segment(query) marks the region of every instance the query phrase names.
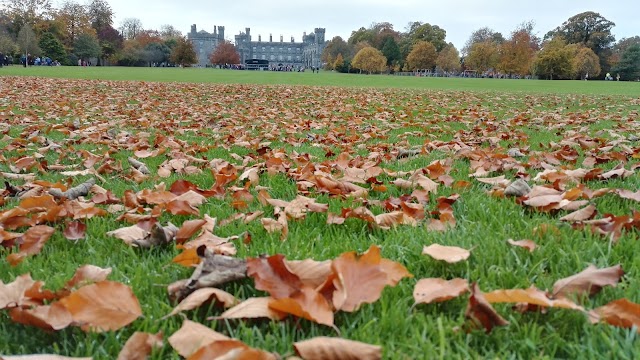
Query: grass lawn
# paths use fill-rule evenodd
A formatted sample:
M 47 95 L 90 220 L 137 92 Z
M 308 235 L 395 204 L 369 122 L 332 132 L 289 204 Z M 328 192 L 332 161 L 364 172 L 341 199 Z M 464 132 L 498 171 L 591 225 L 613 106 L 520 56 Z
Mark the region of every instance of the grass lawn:
M 271 198 L 291 201 L 301 194 L 327 205 L 331 215 L 363 206 L 376 215 L 400 210 L 401 201 L 424 211 L 412 224 L 401 224 L 385 230 L 359 218 L 347 218 L 343 224 L 327 224 L 328 213 L 310 212 L 302 219 L 289 218 L 286 238 L 265 228 L 260 219 L 246 222 L 233 217 L 263 210 L 265 218 L 278 218 L 273 205 L 261 205 L 256 186 L 238 178 L 224 184 L 222 192 L 197 207 L 198 215 L 173 215 L 166 210 L 155 213 L 158 223 L 180 226 L 186 221 L 211 216 L 219 221 L 213 233 L 222 238 L 249 233 L 252 241 L 232 240 L 238 258 L 283 254 L 288 259 L 331 260 L 348 251 L 364 252 L 373 244 L 380 246 L 383 257 L 402 263 L 414 277 L 384 290 L 380 299 L 353 312 L 337 312 L 334 322 L 340 334 L 330 327 L 290 317 L 282 321 L 258 320 L 206 320 L 224 311 L 212 304 L 162 320 L 176 306 L 167 299 L 167 285 L 190 276 L 194 270 L 171 262 L 182 251 L 173 244 L 149 249 L 134 248 L 105 233 L 133 224 L 120 219 L 123 209 L 86 219 L 86 238 L 72 243 L 61 234 L 68 219 L 60 218 L 45 223 L 57 229 L 40 253 L 29 256 L 14 268 L 4 259 L 18 247 L 0 246 L 0 279 L 5 285 L 26 272 L 50 289 L 60 289 L 81 264 L 113 268 L 109 279 L 129 285 L 141 304 L 143 316 L 121 330 L 88 334 L 75 326 L 51 332 L 13 322 L 7 310 L 0 310 L 0 355 L 45 353 L 113 360 L 134 331 L 163 332 L 166 344 L 152 352 L 151 359 L 179 359 L 179 355 L 166 341 L 188 318 L 249 345 L 285 356 L 293 354 L 292 343 L 318 336 L 335 336 L 382 346 L 384 359 L 514 358 L 518 359 L 587 358 L 635 359 L 640 350 L 636 328 L 626 329 L 602 323 L 592 324 L 585 312 L 558 308 L 522 313 L 512 310 L 512 304 L 494 304 L 495 310 L 510 323 L 486 333 L 464 318 L 469 294 L 445 302 L 414 305 L 413 288 L 421 278 L 462 278 L 477 283 L 484 293 L 500 289 L 552 289 L 557 280 L 579 273 L 592 263 L 600 268 L 621 264 L 625 274 L 616 286 L 607 286 L 592 297 L 570 298 L 589 310 L 621 298 L 640 303 L 640 249 L 636 199 L 620 193 L 638 191 L 640 84 L 623 82 L 456 79 L 301 73 L 277 73 L 190 69 L 81 68 L 11 67 L 0 68 L 0 172 L 34 174 L 35 180 L 15 180 L 2 175 L 11 185 L 37 188 L 33 181 L 78 185 L 92 175 L 63 175 L 62 170 L 104 169 L 96 183 L 122 200 L 128 190 L 136 193 L 183 179 L 209 190 L 221 181 L 221 166 L 238 177 L 252 166 L 258 170 L 260 184 Z M 564 202 L 551 202 L 546 210 L 500 194 L 493 186 L 476 179 L 503 176 L 510 182 L 518 178 L 562 195 Z M 472 249 L 468 260 L 451 264 L 422 255 L 423 246 L 438 244 Z M 601 226 L 559 221 L 570 212 L 566 201 L 595 206 Z M 257 289 L 252 278 L 223 285 L 223 289 L 241 300 L 268 294 Z M 12 228 L 8 213 L 22 202 L 5 191 L 0 199 L 0 223 L 7 231 L 26 232 L 26 226 Z M 399 186 L 417 171 L 439 185 L 423 198 L 412 196 L 419 185 Z M 318 176 L 363 187 L 367 194 L 319 185 Z M 134 156 L 145 163 L 152 173 L 136 181 L 126 158 Z M 460 195 L 452 205 L 454 221 L 446 222 L 438 198 Z M 532 239 L 538 246 L 533 252 L 507 244 L 507 240 Z M 190 169 L 179 166 L 165 174 L 158 170 L 170 160 L 183 158 Z M 370 178 L 362 173 L 373 166 L 383 170 Z M 140 206 L 138 214 L 150 214 L 151 205 Z M 621 164 L 628 173 L 608 173 Z M 567 171 L 584 169 L 583 175 L 567 176 Z M 429 170 L 439 161 L 443 173 Z M 609 189 L 594 197 L 588 190 Z M 507 155 L 515 147 L 525 156 Z M 416 150 L 403 157 L 399 151 Z M 554 173 L 535 180 L 543 172 Z

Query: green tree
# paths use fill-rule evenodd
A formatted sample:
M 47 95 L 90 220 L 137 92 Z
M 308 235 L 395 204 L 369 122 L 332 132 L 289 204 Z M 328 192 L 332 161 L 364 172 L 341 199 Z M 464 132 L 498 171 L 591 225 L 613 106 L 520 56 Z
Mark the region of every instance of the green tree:
M 443 49 L 438 55 L 436 62 L 437 67 L 444 71 L 451 72 L 458 72 L 461 68 L 459 52 L 452 43 L 451 43 Z
M 50 32 L 44 32 L 39 41 L 39 46 L 42 51 L 42 55 L 61 62 L 62 63 L 67 63 L 67 54 L 62 43 Z
M 561 36 L 555 36 L 552 40 L 545 43 L 543 47 L 538 53 L 534 63 L 535 74 L 542 78 L 545 78 L 550 80 L 557 79 L 570 79 L 574 72 L 572 60 L 572 54 L 571 49 L 568 49 L 564 40 Z
M 381 51 L 376 49 L 372 47 L 365 47 L 356 54 L 352 62 L 353 67 L 365 71 L 370 74 L 374 72 L 381 72 L 385 70 L 386 66 L 387 60 L 384 56 Z
M 11 54 L 16 54 L 19 52 L 19 48 L 16 43 L 12 39 L 8 33 L 6 34 L 0 34 L 0 53 L 8 55 Z
M 410 22 L 407 27 L 407 31 L 404 37 L 409 40 L 410 48 L 418 42 L 421 41 L 425 41 L 433 44 L 438 52 L 445 48 L 448 45 L 445 41 L 446 35 L 446 31 L 438 26 L 417 21 L 415 22 Z
M 340 36 L 336 36 L 329 41 L 325 46 L 322 53 L 321 58 L 323 62 L 327 62 L 328 58 L 337 59 L 338 54 L 342 54 L 343 58 L 351 59 L 353 55 L 353 46 L 343 40 Z
M 470 54 L 472 48 L 474 44 L 490 41 L 495 43 L 500 44 L 505 41 L 505 40 L 502 34 L 488 27 L 484 27 L 473 31 L 462 50 L 462 54 L 466 56 Z
M 619 74 L 623 80 L 628 80 L 635 81 L 640 80 L 640 45 L 630 45 L 622 55 L 619 63 L 612 69 L 614 73 Z
M 473 44 L 469 53 L 465 59 L 465 64 L 468 68 L 482 72 L 496 68 L 499 62 L 499 44 L 491 39 L 486 41 Z
M 427 69 L 432 69 L 436 64 L 438 54 L 437 54 L 435 46 L 429 42 L 425 41 L 418 41 L 413 47 L 411 51 L 407 57 L 407 65 L 410 70 Z
M 17 36 L 20 30 L 26 25 L 30 26 L 33 31 L 37 24 L 45 20 L 50 14 L 52 10 L 51 1 L 49 0 L 4 0 L 2 2 L 9 21 L 8 31 L 14 36 Z
M 178 40 L 176 45 L 172 51 L 170 60 L 175 64 L 179 64 L 184 67 L 197 63 L 197 57 L 192 43 L 185 38 L 181 36 Z
M 74 45 L 74 53 L 79 59 L 86 60 L 90 58 L 96 58 L 100 57 L 101 53 L 101 48 L 99 43 L 96 37 L 91 34 L 84 33 L 79 35 Z
M 570 44 L 566 46 L 566 50 L 571 54 L 571 58 L 573 69 L 572 77 L 575 79 L 583 79 L 587 73 L 590 78 L 594 78 L 601 74 L 601 69 L 598 56 L 589 48 L 581 44 Z
M 398 44 L 394 38 L 390 36 L 387 39 L 384 45 L 381 50 L 383 55 L 387 58 L 387 67 L 397 63 L 401 60 L 401 55 L 400 50 Z
M 87 6 L 87 12 L 90 19 L 91 25 L 98 33 L 106 27 L 111 27 L 113 24 L 113 17 L 114 13 L 109 3 L 105 0 L 92 0 Z

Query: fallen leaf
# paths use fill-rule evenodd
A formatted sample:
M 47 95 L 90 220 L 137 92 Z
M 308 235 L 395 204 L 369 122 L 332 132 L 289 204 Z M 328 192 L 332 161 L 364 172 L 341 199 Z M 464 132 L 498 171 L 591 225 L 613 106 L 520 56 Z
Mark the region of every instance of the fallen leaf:
M 450 246 L 444 246 L 437 244 L 431 244 L 433 245 L 423 247 L 422 255 L 428 255 L 433 258 L 437 260 L 441 260 L 450 263 L 455 263 L 466 260 L 470 255 L 470 251 L 462 248 Z
M 593 218 L 597 213 L 595 205 L 589 205 L 582 209 L 573 212 L 558 219 L 561 221 L 574 222 L 578 222 L 588 220 Z
M 50 305 L 37 306 L 29 309 L 17 308 L 12 308 L 10 312 L 11 318 L 14 322 L 37 327 L 49 331 L 55 331 L 63 329 L 72 324 L 73 320 L 71 313 L 62 304 L 55 302 Z
M 80 358 L 74 357 L 69 357 L 57 355 L 41 354 L 36 354 L 32 355 L 22 355 L 8 356 L 4 355 L 0 356 L 0 360 L 92 360 L 92 357 L 84 357 Z
M 254 278 L 256 289 L 266 291 L 275 299 L 287 298 L 300 290 L 303 284 L 298 276 L 289 271 L 284 262 L 284 256 L 279 254 L 263 258 L 251 258 L 247 259 L 247 276 Z
M 163 319 L 177 314 L 183 311 L 192 310 L 213 299 L 221 303 L 223 307 L 228 308 L 238 303 L 234 296 L 225 291 L 215 288 L 202 288 L 196 290 L 184 299 L 167 315 Z
M 154 348 L 163 346 L 163 337 L 162 333 L 153 334 L 142 332 L 135 332 L 126 342 L 119 354 L 117 360 L 146 360 Z
M 350 340 L 338 338 L 324 337 L 316 337 L 311 339 L 294 343 L 294 348 L 297 354 L 306 360 L 375 360 L 382 359 L 382 348 L 378 346 Z
M 443 302 L 457 297 L 469 291 L 469 285 L 466 279 L 456 278 L 451 280 L 447 280 L 440 278 L 428 278 L 419 280 L 414 289 L 413 294 L 416 305 L 421 303 L 428 304 L 434 302 Z
M 497 313 L 486 299 L 476 283 L 471 284 L 471 294 L 465 314 L 466 318 L 472 320 L 478 325 L 482 326 L 488 334 L 496 326 L 504 326 L 510 324 Z
M 142 311 L 139 302 L 129 287 L 120 283 L 109 281 L 103 281 L 80 288 L 60 301 L 69 311 L 72 314 L 74 322 L 79 323 L 85 332 L 90 330 L 100 332 L 119 329 L 129 324 L 142 315 Z
M 524 248 L 528 250 L 529 252 L 533 252 L 537 247 L 536 243 L 534 241 L 526 239 L 524 240 L 520 240 L 516 241 L 512 239 L 508 239 L 507 242 L 511 245 Z
M 333 327 L 334 315 L 330 305 L 322 294 L 305 285 L 302 289 L 288 298 L 274 299 L 269 302 L 269 308 L 280 312 L 289 314 L 325 325 Z
M 626 299 L 618 299 L 591 311 L 593 322 L 598 322 L 603 321 L 613 326 L 625 328 L 630 328 L 635 327 L 637 332 L 640 331 L 640 304 L 634 303 Z
M 205 360 L 218 359 L 222 360 L 227 359 L 236 359 L 240 360 L 244 359 L 249 360 L 277 360 L 276 356 L 270 353 L 260 350 L 252 348 L 237 340 L 233 339 L 227 340 L 219 340 L 208 344 L 201 348 L 189 357 L 187 360 Z
M 168 339 L 169 344 L 183 357 L 187 358 L 201 348 L 215 341 L 222 340 L 228 340 L 228 337 L 215 331 L 208 327 L 198 323 L 185 319 L 180 329 L 171 335 Z
M 79 240 L 84 238 L 86 230 L 86 225 L 79 221 L 74 221 L 67 223 L 63 233 L 66 239 L 71 240 Z
M 523 303 L 545 307 L 552 307 L 570 309 L 582 311 L 584 310 L 582 307 L 567 299 L 562 298 L 555 300 L 549 298 L 546 292 L 540 290 L 533 286 L 532 286 L 527 289 L 504 289 L 492 291 L 493 292 L 484 293 L 485 300 L 489 303 Z
M 270 297 L 263 297 L 255 298 L 256 297 L 248 299 L 229 309 L 220 315 L 211 319 L 245 319 L 266 318 L 274 320 L 282 320 L 287 316 L 286 314 L 275 310 L 269 307 L 269 303 L 274 299 Z
M 553 287 L 553 297 L 558 298 L 572 296 L 594 295 L 600 291 L 605 286 L 616 286 L 620 279 L 625 274 L 620 265 L 601 269 L 591 265 L 581 272 L 572 276 L 556 281 Z
M 22 240 L 22 244 L 20 245 L 19 252 L 11 254 L 7 257 L 7 261 L 13 266 L 18 265 L 26 257 L 30 255 L 38 254 L 55 231 L 54 228 L 44 225 L 37 225 L 30 228 L 23 234 Z

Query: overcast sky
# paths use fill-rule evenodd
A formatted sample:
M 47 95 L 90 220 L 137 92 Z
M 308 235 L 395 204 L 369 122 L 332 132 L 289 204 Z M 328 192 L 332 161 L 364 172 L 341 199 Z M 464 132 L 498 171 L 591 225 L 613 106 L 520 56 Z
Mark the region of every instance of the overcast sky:
M 118 28 L 123 19 L 130 17 L 140 18 L 145 29 L 158 29 L 164 24 L 171 24 L 185 34 L 189 32 L 191 24 L 196 24 L 199 30 L 213 31 L 214 25 L 225 25 L 225 38 L 234 42 L 234 36 L 249 26 L 254 41 L 260 33 L 264 42 L 271 33 L 277 42 L 282 34 L 286 42 L 293 36 L 300 42 L 303 32 L 310 32 L 317 27 L 326 28 L 326 40 L 339 36 L 347 40 L 353 30 L 368 26 L 374 22 L 391 22 L 396 30 L 403 32 L 409 22 L 419 21 L 437 25 L 446 30 L 447 34 L 446 42 L 452 42 L 460 50 L 473 30 L 487 26 L 507 36 L 519 24 L 527 20 L 535 20 L 537 33 L 542 36 L 548 31 L 560 25 L 571 16 L 586 11 L 596 11 L 617 25 L 612 29 L 617 40 L 640 34 L 640 2 L 636 0 L 538 0 L 534 1 L 502 0 L 443 0 L 439 1 L 401 0 L 342 0 L 294 1 L 268 0 L 264 1 L 248 0 L 192 0 L 186 1 L 164 0 L 138 1 L 126 0 L 108 0 L 115 13 L 114 26 Z

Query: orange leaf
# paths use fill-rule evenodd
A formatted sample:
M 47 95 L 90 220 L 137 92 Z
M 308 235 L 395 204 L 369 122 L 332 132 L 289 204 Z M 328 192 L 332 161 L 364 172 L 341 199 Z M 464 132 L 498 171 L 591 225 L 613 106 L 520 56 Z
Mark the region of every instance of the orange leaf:
M 197 248 L 193 247 L 193 248 L 186 249 L 175 257 L 171 262 L 187 267 L 192 267 L 200 263 L 201 259 L 197 253 Z
M 175 199 L 170 202 L 166 205 L 166 209 L 173 215 L 199 215 L 199 210 L 190 204 L 188 201 Z
M 102 268 L 92 265 L 84 265 L 77 269 L 73 277 L 65 284 L 65 288 L 70 290 L 71 289 L 87 285 L 91 283 L 100 282 L 106 280 L 111 273 L 112 269 L 110 268 Z
M 85 286 L 67 296 L 59 301 L 69 310 L 72 315 L 74 322 L 79 323 L 85 331 L 93 330 L 99 332 L 119 329 L 129 324 L 142 315 L 142 311 L 139 302 L 129 287 L 120 283 L 109 281 L 103 281 L 91 285 Z
M 382 359 L 382 347 L 340 338 L 320 337 L 316 337 L 311 339 L 294 343 L 294 348 L 297 354 L 306 360 L 377 360 Z
M 592 218 L 596 215 L 597 211 L 595 205 L 589 205 L 582 209 L 573 212 L 558 219 L 561 221 L 574 222 L 578 222 L 588 220 Z
M 12 283 L 5 284 L 0 280 L 0 309 L 4 309 L 10 307 L 16 307 L 21 306 L 25 303 L 28 303 L 28 297 L 24 294 L 38 282 L 33 280 L 29 274 L 23 274 L 15 279 Z
M 176 235 L 176 243 L 181 244 L 188 240 L 199 230 L 206 224 L 206 220 L 202 219 L 198 219 L 196 220 L 189 220 L 184 222 L 178 231 Z
M 320 262 L 306 258 L 305 260 L 299 261 L 284 260 L 284 264 L 289 271 L 297 276 L 303 284 L 311 287 L 312 288 L 316 288 L 325 283 L 332 271 L 331 268 L 331 261 L 328 260 Z
M 596 321 L 603 321 L 616 327 L 629 328 L 635 327 L 636 331 L 640 331 L 640 304 L 634 303 L 626 299 L 619 299 L 597 308 L 591 312 Z
M 325 325 L 329 326 L 333 326 L 334 316 L 332 309 L 324 296 L 312 288 L 305 286 L 298 292 L 289 298 L 275 299 L 269 302 L 269 308 L 284 313 L 286 313 Z
M 20 251 L 17 253 L 11 254 L 7 257 L 7 261 L 13 266 L 15 266 L 21 262 L 26 256 L 39 253 L 44 245 L 55 232 L 54 228 L 44 225 L 38 225 L 33 227 L 32 227 L 23 234 L 23 242 L 20 246 Z
M 146 360 L 154 348 L 163 346 L 163 337 L 162 333 L 153 334 L 142 332 L 135 332 L 126 342 L 119 354 L 117 360 Z
M 229 309 L 217 317 L 213 317 L 213 319 L 241 319 L 262 318 L 266 318 L 274 320 L 281 320 L 287 316 L 285 314 L 270 308 L 269 305 L 273 298 L 269 297 L 261 297 L 259 298 L 250 298 Z
M 544 291 L 539 290 L 534 285 L 527 289 L 505 289 L 497 290 L 483 294 L 487 302 L 492 303 L 523 303 L 545 307 L 553 307 L 571 309 L 583 311 L 584 309 L 580 306 L 566 299 L 551 300 Z
M 79 358 L 75 357 L 69 357 L 57 355 L 41 354 L 35 354 L 33 355 L 26 355 L 4 356 L 1 357 L 2 360 L 91 360 L 94 358 L 88 357 Z
M 434 302 L 443 302 L 457 297 L 469 291 L 469 286 L 466 279 L 456 278 L 451 280 L 447 280 L 440 278 L 428 278 L 419 280 L 414 289 L 413 294 L 416 304 L 422 303 L 427 304 Z
M 256 289 L 266 291 L 275 299 L 285 298 L 289 297 L 301 289 L 303 284 L 298 276 L 289 271 L 285 263 L 283 255 L 278 254 L 264 258 L 247 258 L 247 275 L 255 279 L 255 285 Z
M 223 359 L 252 360 L 275 360 L 277 359 L 275 355 L 257 349 L 251 348 L 245 344 L 235 339 L 230 339 L 228 340 L 221 340 L 215 341 L 201 348 L 195 353 L 190 356 L 187 360 L 200 360 Z
M 73 320 L 72 316 L 65 306 L 59 303 L 54 303 L 50 305 L 40 306 L 30 309 L 15 308 L 11 309 L 10 315 L 13 321 L 19 323 L 36 327 L 47 330 L 60 330 L 70 326 Z
M 372 303 L 376 301 L 380 298 L 382 291 L 387 284 L 388 279 L 386 274 L 380 264 L 380 249 L 373 244 L 368 251 L 359 257 L 353 252 L 348 252 L 343 254 L 332 262 L 332 268 L 336 276 L 333 280 L 333 284 L 336 289 L 333 294 L 333 304 L 336 310 L 340 310 L 351 312 L 357 310 L 362 303 Z
M 444 246 L 437 244 L 431 244 L 433 245 L 423 247 L 422 255 L 428 255 L 433 258 L 437 260 L 441 260 L 445 261 L 449 263 L 456 263 L 467 259 L 470 255 L 470 251 L 462 248 L 450 246 Z
M 173 348 L 183 357 L 187 358 L 188 357 L 199 349 L 215 341 L 222 340 L 228 340 L 228 337 L 215 331 L 208 327 L 198 323 L 188 320 L 184 320 L 182 327 L 168 338 L 168 341 Z

